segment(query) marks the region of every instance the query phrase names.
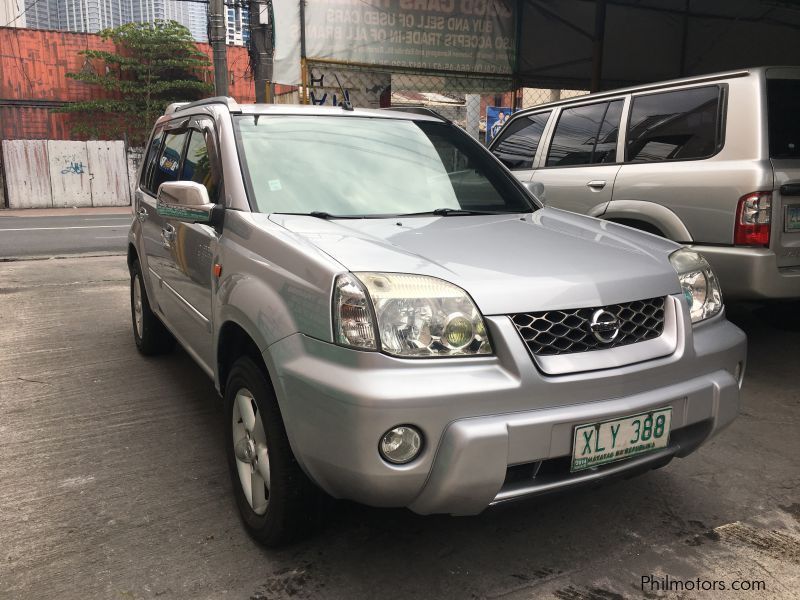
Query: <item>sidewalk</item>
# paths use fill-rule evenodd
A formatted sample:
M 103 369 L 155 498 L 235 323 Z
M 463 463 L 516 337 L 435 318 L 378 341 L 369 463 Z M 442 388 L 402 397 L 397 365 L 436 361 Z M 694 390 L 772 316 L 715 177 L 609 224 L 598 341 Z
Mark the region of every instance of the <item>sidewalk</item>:
M 0 209 L 0 217 L 52 217 L 78 215 L 125 215 L 132 214 L 132 210 L 131 206 L 124 206 L 122 207 L 94 207 L 72 208 L 41 208 L 19 209 Z

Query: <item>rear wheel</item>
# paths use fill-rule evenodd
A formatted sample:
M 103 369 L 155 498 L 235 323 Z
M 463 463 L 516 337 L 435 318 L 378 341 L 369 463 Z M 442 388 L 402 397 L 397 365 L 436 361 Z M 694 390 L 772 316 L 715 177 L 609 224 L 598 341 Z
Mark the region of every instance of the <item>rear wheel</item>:
M 134 338 L 137 348 L 142 354 L 150 356 L 169 352 L 174 348 L 175 340 L 151 309 L 142 277 L 141 268 L 138 261 L 134 261 L 131 267 L 131 310 Z
M 241 517 L 250 535 L 267 546 L 276 546 L 293 541 L 309 533 L 318 522 L 320 493 L 306 477 L 292 453 L 274 392 L 262 369 L 250 357 L 242 357 L 236 361 L 231 369 L 225 389 L 225 413 L 227 417 L 227 453 L 234 494 Z

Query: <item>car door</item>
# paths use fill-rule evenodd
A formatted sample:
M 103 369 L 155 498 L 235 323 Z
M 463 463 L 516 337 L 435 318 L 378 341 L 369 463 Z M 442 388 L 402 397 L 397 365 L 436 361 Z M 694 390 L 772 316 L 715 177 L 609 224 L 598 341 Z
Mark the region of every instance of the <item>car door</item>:
M 563 107 L 555 117 L 556 121 L 549 138 L 547 150 L 542 152 L 530 180 L 532 185 L 541 184 L 541 200 L 547 205 L 571 211 L 597 216 L 601 214 L 611 199 L 616 175 L 620 168 L 619 130 L 625 101 L 620 99 Z
M 541 140 L 553 111 L 546 110 L 540 112 L 525 114 L 517 116 L 506 126 L 490 146 L 492 153 L 524 183 L 528 183 L 533 173 L 533 166 L 539 150 Z
M 215 227 L 207 224 L 189 223 L 167 218 L 164 224 L 164 236 L 169 247 L 169 260 L 162 273 L 169 300 L 165 305 L 168 320 L 188 347 L 209 367 L 212 363 L 212 331 L 211 322 L 212 300 L 212 271 L 214 258 L 217 254 L 219 234 Z M 213 122 L 210 118 L 200 117 L 191 119 L 187 133 L 187 140 L 181 162 L 178 180 L 193 181 L 206 186 L 211 202 L 217 203 L 221 186 L 221 173 Z
M 163 284 L 164 272 L 169 266 L 171 259 L 169 246 L 165 245 L 164 232 L 166 220 L 157 213 L 157 193 L 159 185 L 166 181 L 175 181 L 178 177 L 181 156 L 186 139 L 186 131 L 180 123 L 171 123 L 154 131 L 139 187 L 136 194 L 137 205 L 136 216 L 142 225 L 142 248 L 145 256 L 146 274 L 149 283 L 148 290 L 152 304 L 161 318 L 165 317 L 165 298 Z

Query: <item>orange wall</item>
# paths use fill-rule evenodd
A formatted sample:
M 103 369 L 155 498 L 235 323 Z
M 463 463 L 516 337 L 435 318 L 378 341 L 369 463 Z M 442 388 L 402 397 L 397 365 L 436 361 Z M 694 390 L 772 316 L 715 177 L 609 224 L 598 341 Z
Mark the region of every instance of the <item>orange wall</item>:
M 67 78 L 66 73 L 81 70 L 85 58 L 77 53 L 82 50 L 91 49 L 113 51 L 114 45 L 94 34 L 0 27 L 0 139 L 82 139 L 71 134 L 68 115 L 51 112 L 50 108 L 64 102 L 90 99 L 104 93 L 98 88 Z M 253 81 L 249 75 L 249 60 L 247 48 L 228 45 L 227 52 L 230 85 L 229 94 L 242 103 L 252 103 L 255 99 Z M 198 48 L 211 58 L 211 47 L 207 44 L 197 44 Z M 213 75 L 208 71 L 206 76 L 208 83 L 213 83 Z

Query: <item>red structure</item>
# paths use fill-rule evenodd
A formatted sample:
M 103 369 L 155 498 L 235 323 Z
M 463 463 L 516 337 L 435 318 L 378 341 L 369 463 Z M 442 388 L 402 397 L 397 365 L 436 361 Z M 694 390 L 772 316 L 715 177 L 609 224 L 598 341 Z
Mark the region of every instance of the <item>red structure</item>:
M 70 115 L 51 111 L 69 102 L 89 99 L 103 93 L 100 89 L 66 77 L 66 73 L 80 71 L 86 59 L 78 51 L 90 49 L 113 51 L 113 43 L 102 39 L 99 35 L 68 32 L 0 27 L 0 139 L 85 139 L 72 133 L 70 126 Z M 252 103 L 255 99 L 254 85 L 249 70 L 249 60 L 247 48 L 228 45 L 227 52 L 230 85 L 229 94 L 242 103 Z M 198 48 L 211 58 L 211 47 L 207 44 L 197 44 Z M 213 74 L 207 70 L 205 77 L 209 83 L 213 83 Z

